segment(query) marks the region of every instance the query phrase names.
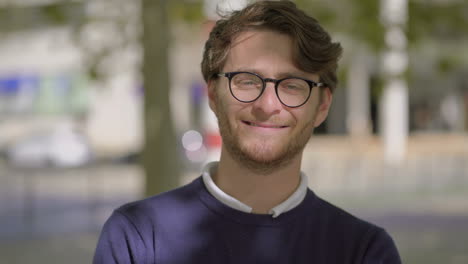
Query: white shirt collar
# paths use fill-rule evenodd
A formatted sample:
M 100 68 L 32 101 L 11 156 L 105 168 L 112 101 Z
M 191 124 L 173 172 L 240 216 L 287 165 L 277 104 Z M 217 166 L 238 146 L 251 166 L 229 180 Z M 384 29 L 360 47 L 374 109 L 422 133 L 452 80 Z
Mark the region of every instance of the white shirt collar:
M 204 183 L 208 191 L 217 199 L 224 204 L 232 208 L 243 212 L 250 213 L 252 212 L 252 208 L 226 193 L 219 188 L 214 182 L 211 176 L 212 169 L 216 169 L 218 162 L 212 162 L 205 165 L 203 170 L 202 177 Z M 301 171 L 301 180 L 299 185 L 295 192 L 283 202 L 273 208 L 269 212 L 273 218 L 277 217 L 281 214 L 286 212 L 294 208 L 298 205 L 303 201 L 305 197 L 307 192 L 308 182 L 307 176 Z

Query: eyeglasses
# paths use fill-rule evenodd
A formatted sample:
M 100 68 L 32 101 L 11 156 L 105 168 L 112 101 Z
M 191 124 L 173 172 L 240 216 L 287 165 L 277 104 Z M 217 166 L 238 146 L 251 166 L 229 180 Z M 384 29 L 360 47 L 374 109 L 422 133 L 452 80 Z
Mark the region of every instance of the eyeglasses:
M 280 102 L 287 107 L 295 108 L 304 105 L 309 99 L 313 87 L 324 87 L 325 83 L 318 83 L 310 80 L 297 77 L 290 77 L 279 79 L 264 78 L 255 73 L 247 72 L 228 72 L 216 74 L 219 76 L 228 78 L 230 91 L 234 98 L 241 102 L 248 103 L 255 101 L 262 95 L 266 87 L 266 82 L 271 82 L 275 84 L 275 92 Z

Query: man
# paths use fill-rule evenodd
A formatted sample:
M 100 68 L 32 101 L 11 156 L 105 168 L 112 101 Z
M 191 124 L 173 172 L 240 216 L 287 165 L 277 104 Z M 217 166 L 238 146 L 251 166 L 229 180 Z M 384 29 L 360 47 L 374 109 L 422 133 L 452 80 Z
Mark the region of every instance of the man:
M 300 170 L 303 150 L 315 128 L 325 120 L 332 100 L 332 92 L 336 85 L 337 62 L 342 52 L 340 44 L 334 43 L 316 20 L 308 16 L 289 1 L 263 1 L 254 3 L 218 21 L 206 43 L 202 65 L 203 75 L 208 85 L 210 107 L 217 116 L 223 142 L 220 161 L 207 166 L 201 177 L 181 188 L 123 206 L 116 210 L 104 226 L 95 254 L 94 263 L 338 263 L 401 263 L 398 252 L 391 238 L 383 229 L 359 219 L 317 197 L 307 186 L 307 178 Z

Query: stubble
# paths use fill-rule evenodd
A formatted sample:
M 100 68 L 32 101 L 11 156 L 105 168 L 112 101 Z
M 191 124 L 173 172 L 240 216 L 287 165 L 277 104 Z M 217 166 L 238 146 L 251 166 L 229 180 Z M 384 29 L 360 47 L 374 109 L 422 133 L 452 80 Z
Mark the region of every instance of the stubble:
M 246 146 L 241 143 L 239 138 L 233 133 L 234 129 L 230 125 L 226 111 L 226 107 L 218 97 L 217 100 L 217 112 L 216 114 L 221 135 L 223 142 L 223 146 L 236 162 L 254 173 L 264 175 L 270 174 L 274 171 L 291 163 L 294 158 L 301 154 L 307 143 L 312 135 L 314 123 L 317 111 L 315 110 L 313 119 L 303 126 L 296 135 L 290 135 L 290 138 L 286 145 L 282 147 L 276 155 L 270 156 L 273 151 L 270 144 L 261 141 L 253 145 Z

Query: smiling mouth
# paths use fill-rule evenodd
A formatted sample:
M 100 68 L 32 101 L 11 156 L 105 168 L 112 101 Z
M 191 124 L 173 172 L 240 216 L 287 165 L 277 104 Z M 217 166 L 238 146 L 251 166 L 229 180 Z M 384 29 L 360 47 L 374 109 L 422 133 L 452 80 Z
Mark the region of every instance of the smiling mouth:
M 255 123 L 247 121 L 242 121 L 244 124 L 255 127 L 268 128 L 272 128 L 274 129 L 285 128 L 289 126 L 285 126 L 279 125 L 269 124 Z

